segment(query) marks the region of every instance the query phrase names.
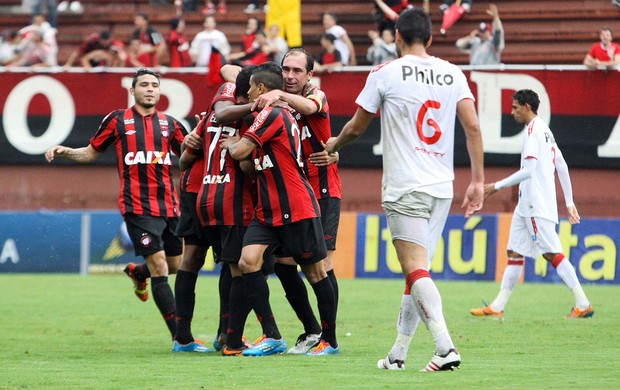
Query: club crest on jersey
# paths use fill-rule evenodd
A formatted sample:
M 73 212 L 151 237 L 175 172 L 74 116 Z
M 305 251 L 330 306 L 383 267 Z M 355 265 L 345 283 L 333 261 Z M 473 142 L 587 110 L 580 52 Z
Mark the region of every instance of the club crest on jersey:
M 159 121 L 160 129 L 161 127 L 161 132 L 164 137 L 168 137 L 169 131 L 169 126 L 168 121 L 164 119 L 160 119 Z
M 124 157 L 124 162 L 126 165 L 149 164 L 171 165 L 171 161 L 170 154 L 165 152 L 157 151 L 139 151 L 135 152 L 131 152 L 127 153 Z
M 254 161 L 255 165 L 255 169 L 256 171 L 260 171 L 274 167 L 274 165 L 268 155 L 266 155 L 259 158 L 255 158 Z
M 203 180 L 203 184 L 215 184 L 230 183 L 230 177 L 229 173 L 224 175 L 208 175 L 204 176 Z

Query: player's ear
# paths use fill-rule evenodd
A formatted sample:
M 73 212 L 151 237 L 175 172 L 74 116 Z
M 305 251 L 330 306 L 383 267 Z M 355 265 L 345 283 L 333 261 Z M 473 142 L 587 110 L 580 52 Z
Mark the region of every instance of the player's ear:
M 432 44 L 433 36 L 431 35 L 426 45 L 425 46 L 426 49 L 428 49 L 431 45 Z

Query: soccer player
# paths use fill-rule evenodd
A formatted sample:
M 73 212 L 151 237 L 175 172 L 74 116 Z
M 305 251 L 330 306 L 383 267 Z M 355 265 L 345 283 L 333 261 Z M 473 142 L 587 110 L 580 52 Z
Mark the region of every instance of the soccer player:
M 118 170 L 120 181 L 119 206 L 135 249 L 136 256 L 144 256 L 146 263 L 139 266 L 130 263 L 125 271 L 133 280 L 136 295 L 145 302 L 148 298 L 147 278 L 151 278 L 151 292 L 173 339 L 176 329 L 174 296 L 168 281 L 168 275 L 176 273 L 181 260 L 183 241 L 175 235 L 179 217 L 179 200 L 174 185 L 171 169 L 171 154 L 180 155 L 187 131 L 179 121 L 168 115 L 158 112 L 155 108 L 160 98 L 160 75 L 151 70 L 142 68 L 135 72 L 130 90 L 136 104 L 130 108 L 116 110 L 107 115 L 87 147 L 73 148 L 57 145 L 50 148 L 45 155 L 48 163 L 59 157 L 80 163 L 93 163 L 109 146 L 114 146 L 118 162 Z
M 564 194 L 570 224 L 580 223 L 580 217 L 573 201 L 571 182 L 567 165 L 550 129 L 537 115 L 540 102 L 538 95 L 533 90 L 520 90 L 513 95 L 512 114 L 516 121 L 528 126 L 521 155 L 521 169 L 500 181 L 485 185 L 485 197 L 489 196 L 501 189 L 519 184 L 519 200 L 513 215 L 510 231 L 507 251 L 508 263 L 503 275 L 500 292 L 491 304 L 481 308 L 471 309 L 471 314 L 475 316 L 503 317 L 505 305 L 517 285 L 524 267 L 525 256 L 535 258 L 541 254 L 553 266 L 564 283 L 573 292 L 575 304 L 567 318 L 589 318 L 595 313 L 582 288 L 572 265 L 562 252 L 562 246 L 555 229 L 558 222 L 558 212 L 556 200 L 555 173 L 556 171 Z
M 196 210 L 196 204 L 203 177 L 203 173 L 205 161 L 201 153 L 197 153 L 188 166 L 181 166 L 182 170 L 180 182 L 180 195 L 181 215 L 176 231 L 176 235 L 184 240 L 185 247 L 182 260 L 177 273 L 175 281 L 176 331 L 172 349 L 172 352 L 195 352 L 204 353 L 213 351 L 196 341 L 192 335 L 191 328 L 195 304 L 195 288 L 199 272 L 205 262 L 207 252 L 210 246 L 214 254 L 219 252 L 219 242 L 211 244 L 215 240 L 203 231 Z M 202 126 L 206 118 L 201 119 L 197 114 L 198 125 L 187 138 L 194 135 Z M 224 269 L 219 280 L 225 280 L 226 274 Z M 184 153 L 194 148 L 186 148 Z
M 259 96 L 254 103 L 254 109 L 262 109 L 279 101 L 285 102 L 295 110 L 295 118 L 301 133 L 305 174 L 313 189 L 321 210 L 321 219 L 328 256 L 324 260 L 324 266 L 334 290 L 337 308 L 339 297 L 338 283 L 334 270 L 334 257 L 340 213 L 341 199 L 341 184 L 337 166 L 338 156 L 331 156 L 324 152 L 324 144 L 331 136 L 329 106 L 325 93 L 309 83 L 313 73 L 314 60 L 305 50 L 298 48 L 288 50 L 283 59 L 282 68 L 285 85 L 283 90 L 274 90 Z M 287 352 L 293 354 L 305 354 L 316 346 L 312 353 L 335 350 L 321 336 L 321 327 L 317 321 L 309 302 L 307 290 L 304 283 L 297 270 L 297 265 L 292 258 L 277 257 L 274 269 L 282 284 L 289 302 L 304 326 L 304 332 L 299 336 L 295 345 Z
M 255 347 L 243 351 L 243 356 L 262 356 L 286 351 L 286 344 L 279 331 L 269 303 L 269 288 L 260 270 L 264 252 L 271 246 L 277 246 L 289 253 L 301 267 L 316 294 L 323 328 L 323 337 L 333 350 L 322 354 L 339 352 L 335 337 L 335 302 L 334 291 L 325 271 L 321 260 L 326 257 L 326 248 L 319 216 L 319 206 L 311 186 L 308 182 L 302 169 L 300 129 L 289 111 L 278 107 L 266 107 L 257 116 L 249 130 L 241 138 L 231 137 L 222 141 L 221 147 L 227 150 L 234 159 L 242 160 L 253 154 L 254 165 L 257 172 L 258 202 L 254 217 L 246 231 L 239 266 L 242 272 L 244 284 L 254 311 L 261 321 L 264 336 Z M 251 77 L 249 95 L 251 102 L 260 95 L 274 89 L 283 89 L 282 71 L 262 70 L 257 70 Z
M 449 370 L 459 366 L 461 358 L 452 341 L 443 314 L 441 297 L 428 271 L 430 262 L 448 216 L 453 196 L 453 159 L 455 120 L 457 114 L 463 126 L 471 165 L 471 181 L 467 189 L 462 206 L 468 218 L 483 205 L 484 177 L 482 140 L 472 94 L 462 71 L 454 65 L 426 53 L 426 48 L 431 44 L 431 24 L 429 16 L 422 9 L 411 9 L 402 13 L 396 25 L 396 42 L 402 57 L 391 62 L 375 67 L 368 76 L 365 86 L 356 100 L 358 107 L 352 119 L 346 123 L 338 137 L 329 139 L 325 149 L 331 153 L 354 141 L 363 134 L 375 114 L 381 109 L 381 127 L 383 143 L 383 169 L 382 200 L 393 242 L 405 279 L 405 286 L 397 325 L 398 335 L 394 345 L 386 357 L 376 362 L 379 369 L 403 370 L 411 339 L 421 319 L 435 340 L 435 353 L 424 371 Z
M 220 141 L 223 134 L 234 135 L 247 129 L 255 117 L 250 115 L 249 125 L 246 120 L 226 126 L 217 120 L 216 112 L 221 111 L 232 104 L 240 103 L 247 99 L 247 92 L 249 88 L 249 78 L 255 67 L 242 69 L 237 78 L 237 84 L 229 82 L 222 85 L 212 102 L 204 124 L 198 128 L 196 135 L 200 136 L 202 143 L 202 151 L 197 151 L 188 147 L 180 159 L 182 167 L 188 162 L 199 157 L 191 155 L 198 153 L 205 162 L 198 199 L 197 208 L 199 221 L 213 236 L 217 236 L 221 243 L 220 260 L 230 275 L 227 288 L 220 283 L 220 298 L 226 307 L 226 313 L 222 313 L 220 329 L 218 333 L 218 343 L 224 356 L 240 355 L 246 347 L 242 338 L 243 326 L 251 309 L 245 297 L 241 272 L 238 267 L 245 230 L 253 216 L 255 205 L 251 195 L 251 189 L 253 185 L 253 176 L 244 174 L 243 163 L 247 172 L 253 171 L 253 164 L 249 161 L 236 161 L 224 150 L 220 149 Z

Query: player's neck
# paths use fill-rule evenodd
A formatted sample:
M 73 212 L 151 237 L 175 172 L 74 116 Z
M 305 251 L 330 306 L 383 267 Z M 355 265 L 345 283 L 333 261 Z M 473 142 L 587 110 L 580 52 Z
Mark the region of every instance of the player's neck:
M 419 57 L 429 57 L 424 46 L 416 44 L 413 44 L 415 45 L 401 47 L 401 56 L 410 55 L 416 56 Z
M 148 116 L 152 115 L 156 112 L 156 108 L 154 106 L 149 108 L 136 104 L 134 107 L 137 112 L 141 115 L 144 116 Z

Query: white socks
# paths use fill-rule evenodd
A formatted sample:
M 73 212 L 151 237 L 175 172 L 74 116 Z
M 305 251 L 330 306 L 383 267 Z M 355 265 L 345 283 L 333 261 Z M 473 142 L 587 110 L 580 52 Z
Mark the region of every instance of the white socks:
M 411 287 L 411 295 L 419 315 L 427 328 L 431 333 L 434 339 L 436 346 L 436 354 L 441 355 L 445 354 L 451 349 L 455 347 L 450 337 L 443 315 L 441 297 L 433 281 L 430 277 L 422 277 L 415 280 Z
M 420 317 L 417 312 L 412 297 L 408 294 L 404 294 L 402 297 L 399 316 L 397 324 L 397 329 L 398 333 L 397 338 L 388 355 L 393 359 L 404 361 L 406 360 L 410 343 L 420 321 Z
M 516 287 L 522 274 L 524 263 L 524 258 L 516 259 L 509 258 L 509 264 L 505 267 L 499 294 L 491 304 L 491 309 L 497 312 L 502 312 L 504 309 L 512 293 Z
M 574 296 L 577 308 L 583 310 L 589 307 L 590 303 L 585 294 L 580 284 L 573 266 L 565 257 L 561 262 L 557 265 L 556 270 L 558 274 L 562 280 L 571 291 Z

